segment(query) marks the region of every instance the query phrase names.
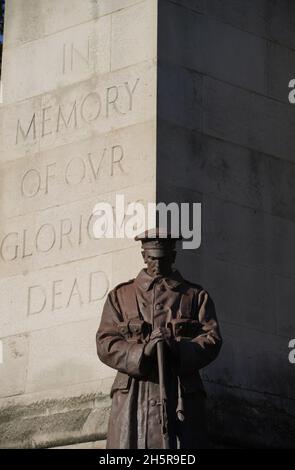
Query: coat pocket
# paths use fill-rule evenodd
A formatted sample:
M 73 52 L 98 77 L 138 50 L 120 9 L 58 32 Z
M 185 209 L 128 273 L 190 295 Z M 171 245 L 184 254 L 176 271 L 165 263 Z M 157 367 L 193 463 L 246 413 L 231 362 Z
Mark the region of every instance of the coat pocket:
M 129 390 L 131 382 L 131 377 L 127 374 L 121 372 L 117 372 L 114 382 L 111 389 L 110 395 L 112 399 L 112 397 L 115 391 L 119 390 L 123 392 L 127 392 Z

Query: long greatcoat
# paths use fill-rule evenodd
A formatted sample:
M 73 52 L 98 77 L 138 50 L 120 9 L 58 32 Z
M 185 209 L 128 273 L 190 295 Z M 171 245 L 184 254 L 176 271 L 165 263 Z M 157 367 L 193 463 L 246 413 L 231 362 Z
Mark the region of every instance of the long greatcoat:
M 154 279 L 143 269 L 134 280 L 119 285 L 109 293 L 103 310 L 101 321 L 96 337 L 97 352 L 101 361 L 118 371 L 111 390 L 112 404 L 107 437 L 107 449 L 153 449 L 162 448 L 161 427 L 161 410 L 157 358 L 148 358 L 143 353 L 147 338 L 138 337 L 136 342 L 126 336 L 126 323 L 142 319 L 150 325 L 151 330 L 159 326 L 164 326 L 174 318 L 197 320 L 200 327 L 197 336 L 190 338 L 180 338 L 174 344 L 173 355 L 168 347 L 165 352 L 165 380 L 168 399 L 168 429 L 170 448 L 193 449 L 208 448 L 205 402 L 207 397 L 198 371 L 214 360 L 220 351 L 221 339 L 213 301 L 202 287 L 184 280 L 178 271 L 174 271 L 169 278 Z M 205 338 L 209 331 L 215 338 L 215 344 L 207 342 Z M 180 420 L 176 411 L 180 402 L 184 419 Z

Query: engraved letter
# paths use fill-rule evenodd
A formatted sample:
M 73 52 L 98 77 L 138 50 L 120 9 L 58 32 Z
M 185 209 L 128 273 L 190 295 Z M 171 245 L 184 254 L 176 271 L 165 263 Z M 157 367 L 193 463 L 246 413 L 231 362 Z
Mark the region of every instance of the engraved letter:
M 6 248 L 12 248 L 13 250 L 13 252 L 12 257 L 5 256 L 5 248 L 5 242 L 10 238 L 8 237 L 15 236 L 17 241 L 19 240 L 18 239 L 18 233 L 16 232 L 10 232 L 12 233 L 8 233 L 3 239 L 0 246 L 0 254 L 3 261 L 12 261 L 16 259 L 18 255 L 18 251 L 19 247 L 17 242 L 16 243 L 12 245 L 8 245 Z
M 16 139 L 16 146 L 19 142 L 19 134 L 20 132 L 23 140 L 24 141 L 26 141 L 29 135 L 30 131 L 34 132 L 33 133 L 33 140 L 36 140 L 36 119 L 35 112 L 32 117 L 31 121 L 28 128 L 26 132 L 24 131 L 20 122 L 20 120 L 19 118 L 17 122 Z
M 56 287 L 58 284 L 64 282 L 61 280 L 55 280 L 57 281 L 53 281 L 52 290 L 52 301 L 51 310 L 53 311 L 61 309 L 62 307 L 61 305 L 57 306 L 56 303 L 56 297 L 62 295 L 62 291 L 58 290 L 57 292 Z
M 42 124 L 41 128 L 42 128 L 41 136 L 44 137 L 44 136 L 52 134 L 52 130 L 47 130 L 47 133 L 46 130 L 46 122 L 52 121 L 51 120 L 51 118 L 46 116 L 47 111 L 51 109 L 53 107 L 49 106 L 42 109 Z
M 73 247 L 72 241 L 69 237 L 70 232 L 71 234 L 72 228 L 72 223 L 71 219 L 62 219 L 60 223 L 60 247 L 58 248 L 62 249 L 63 247 L 63 238 L 66 237 L 71 247 L 72 245 Z M 66 230 L 65 225 L 68 224 L 68 228 Z
M 27 256 L 32 256 L 32 250 L 30 253 L 26 253 L 27 242 L 26 238 L 26 234 L 27 230 L 25 228 L 23 231 L 23 243 L 22 254 L 22 258 L 29 257 Z
M 116 102 L 118 98 L 119 95 L 117 86 L 113 86 L 108 88 L 107 89 L 106 110 L 106 117 L 109 117 L 109 108 L 111 104 L 115 110 L 116 110 L 118 114 L 127 114 L 124 112 L 120 111 L 120 110 L 117 106 Z M 112 93 L 111 94 L 111 90 L 115 90 L 114 96 L 111 99 L 110 97 Z
M 101 100 L 100 95 L 96 92 L 92 92 L 88 94 L 87 94 L 82 102 L 80 110 L 81 116 L 83 120 L 87 123 L 89 123 L 96 120 L 99 116 L 101 111 Z M 92 111 L 91 109 L 93 104 L 94 108 Z M 89 105 L 87 106 L 88 101 Z
M 85 177 L 86 172 L 85 163 L 83 159 L 79 157 L 73 157 L 68 163 L 65 170 L 65 180 L 66 184 L 71 185 L 76 185 L 80 183 Z M 81 171 L 81 175 L 76 178 L 75 180 L 76 172 L 74 171 L 72 172 L 73 176 L 71 176 L 71 172 L 70 169 L 74 161 L 80 162 L 82 170 Z
M 75 70 L 74 69 L 74 58 L 75 56 L 79 58 L 80 60 L 80 62 L 84 62 L 84 63 L 89 69 L 90 57 L 90 40 L 88 37 L 86 56 L 81 53 L 80 51 L 75 48 L 73 42 L 71 45 L 71 71 Z
M 119 167 L 122 173 L 124 173 L 123 167 L 122 167 L 121 163 L 120 163 L 123 158 L 124 154 L 123 149 L 121 145 L 116 145 L 112 147 L 111 160 L 111 176 L 115 175 L 114 174 L 114 166 L 116 163 Z M 116 153 L 117 151 L 118 157 L 115 158 Z
M 73 106 L 67 120 L 65 118 L 60 104 L 58 110 L 57 125 L 56 130 L 57 134 L 60 130 L 61 121 L 63 123 L 61 124 L 67 128 L 71 125 L 70 124 L 73 116 L 74 126 L 76 129 L 77 125 L 77 116 L 76 103 L 76 99 L 73 104 Z
M 81 306 L 83 305 L 83 301 L 81 295 L 77 281 L 77 280 L 75 277 L 74 283 L 71 290 L 69 298 L 67 305 L 67 309 L 68 308 L 71 302 L 72 297 L 74 296 L 78 296 L 80 305 Z
M 105 273 L 101 271 L 97 271 L 95 272 L 91 272 L 89 276 L 89 303 L 90 303 L 103 299 L 108 291 L 109 287 L 109 282 L 107 277 Z
M 28 292 L 27 311 L 27 315 L 37 314 L 42 312 L 44 309 L 46 305 L 47 300 L 46 293 L 45 289 L 41 286 L 39 285 L 29 286 Z M 32 306 L 33 302 L 32 301 L 33 296 L 32 295 L 33 292 L 37 293 L 39 291 L 40 294 L 39 301 L 37 299 L 38 296 L 35 297 L 34 307 L 34 310 Z
M 125 86 L 129 97 L 129 110 L 130 112 L 133 108 L 133 95 L 140 79 L 138 77 L 133 88 L 130 90 L 128 82 L 125 82 Z
M 67 48 L 67 44 L 63 44 L 62 57 L 62 72 L 64 75 L 67 71 L 67 61 L 68 63 L 67 56 L 67 49 L 71 50 L 70 51 L 69 56 L 69 67 L 70 71 L 73 71 L 75 67 L 74 68 L 75 62 L 75 57 L 79 59 L 81 64 L 85 64 L 87 68 L 89 68 L 90 62 L 90 38 L 88 38 L 86 48 L 86 55 L 82 54 L 79 50 L 75 48 L 73 43 L 71 43 Z
M 21 182 L 21 193 L 23 197 L 29 197 L 27 198 L 33 197 L 39 192 L 41 184 L 41 177 L 39 172 L 35 169 L 31 169 L 26 171 L 26 172 L 23 176 Z M 26 183 L 28 187 L 26 188 Z
M 101 157 L 98 165 L 96 169 L 94 167 L 92 159 L 92 154 L 90 153 L 88 153 L 88 159 L 90 166 L 92 172 L 95 180 L 96 180 L 99 174 L 101 166 L 105 156 L 107 150 L 108 149 L 104 148 L 103 153 Z
M 45 186 L 45 194 L 49 193 L 48 192 L 49 180 L 50 178 L 53 179 L 55 178 L 55 173 L 50 174 L 49 170 L 50 170 L 51 167 L 55 167 L 56 165 L 55 161 L 54 163 L 53 163 L 46 165 L 46 169 Z
M 41 252 L 45 253 L 50 251 L 53 247 L 55 243 L 56 239 L 55 228 L 50 224 L 43 224 L 39 229 L 37 232 L 36 237 L 36 248 L 37 252 Z M 45 231 L 48 227 L 49 228 L 49 232 L 51 232 L 52 240 L 49 239 L 49 243 L 47 247 L 44 248 L 40 247 L 40 242 L 39 238 L 43 239 L 42 238 L 41 235 L 45 228 Z M 45 239 L 46 241 L 46 237 L 44 237 Z

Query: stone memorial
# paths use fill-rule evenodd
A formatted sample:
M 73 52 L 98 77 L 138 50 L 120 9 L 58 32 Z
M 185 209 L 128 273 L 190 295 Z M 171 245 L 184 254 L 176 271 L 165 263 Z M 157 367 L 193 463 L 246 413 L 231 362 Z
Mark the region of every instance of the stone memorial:
M 0 133 L 0 447 L 105 447 L 114 370 L 97 361 L 95 335 L 109 291 L 121 282 L 134 278 L 142 266 L 140 252 L 131 239 L 95 239 L 93 235 L 93 207 L 100 202 L 115 204 L 116 195 L 124 194 L 126 202 L 193 202 L 202 203 L 202 240 L 199 250 L 184 250 L 176 264 L 185 279 L 206 286 L 216 305 L 224 342 L 220 356 L 201 373 L 208 396 L 210 439 L 218 445 L 232 447 L 295 447 L 294 410 L 295 391 L 294 366 L 288 360 L 290 340 L 295 338 L 294 310 L 295 296 L 295 189 L 294 185 L 295 107 L 288 101 L 289 83 L 295 75 L 294 1 L 252 0 L 21 0 L 6 0 L 4 39 L 1 76 Z

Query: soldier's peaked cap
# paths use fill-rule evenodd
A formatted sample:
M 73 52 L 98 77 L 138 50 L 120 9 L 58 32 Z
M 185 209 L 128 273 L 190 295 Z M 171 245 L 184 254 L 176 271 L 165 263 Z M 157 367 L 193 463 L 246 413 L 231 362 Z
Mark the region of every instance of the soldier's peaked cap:
M 147 230 L 140 234 L 135 237 L 135 241 L 141 241 L 143 250 L 148 250 L 151 255 L 162 255 L 172 250 L 175 250 L 175 246 L 177 241 L 183 238 L 179 235 L 174 234 L 165 229 L 159 228 Z

